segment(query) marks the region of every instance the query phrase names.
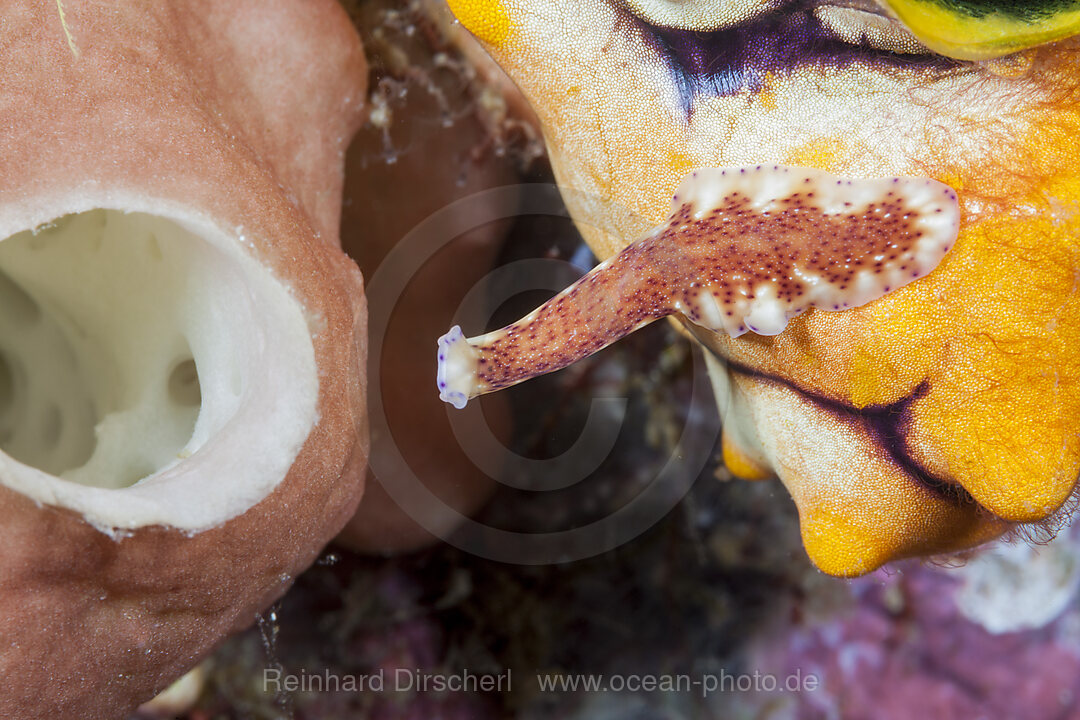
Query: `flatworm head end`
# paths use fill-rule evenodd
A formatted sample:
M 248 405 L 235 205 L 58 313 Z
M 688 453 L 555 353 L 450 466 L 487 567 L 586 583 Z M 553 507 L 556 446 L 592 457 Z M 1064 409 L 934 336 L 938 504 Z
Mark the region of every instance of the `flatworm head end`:
M 469 344 L 460 327 L 456 325 L 438 340 L 438 354 L 437 385 L 440 395 L 440 399 L 458 409 L 463 409 L 469 399 L 479 394 L 476 387 L 476 373 L 478 361 L 478 354 Z

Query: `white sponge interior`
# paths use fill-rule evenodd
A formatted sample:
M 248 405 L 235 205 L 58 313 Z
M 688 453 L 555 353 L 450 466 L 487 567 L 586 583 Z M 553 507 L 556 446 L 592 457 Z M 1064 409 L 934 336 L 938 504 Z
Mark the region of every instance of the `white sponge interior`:
M 301 306 L 267 269 L 243 252 L 239 242 L 208 227 L 197 233 L 177 220 L 146 213 L 97 209 L 68 215 L 0 242 L 0 481 L 38 500 L 83 512 L 90 521 L 106 530 L 162 524 L 194 530 L 215 526 L 266 496 L 284 477 L 315 420 L 317 378 L 310 336 Z

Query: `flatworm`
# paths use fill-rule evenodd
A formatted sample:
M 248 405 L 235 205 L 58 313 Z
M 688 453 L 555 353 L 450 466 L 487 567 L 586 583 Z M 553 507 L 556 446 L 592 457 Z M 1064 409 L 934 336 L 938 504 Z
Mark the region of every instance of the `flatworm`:
M 700 326 L 737 337 L 749 331 L 763 335 L 779 335 L 791 319 L 811 307 L 833 311 L 864 305 L 921 277 L 935 268 L 956 240 L 959 224 L 958 196 L 951 188 L 931 179 L 902 177 L 871 179 L 844 178 L 821 170 L 772 166 L 700 169 L 685 178 L 674 198 L 670 218 L 524 318 L 500 330 L 467 340 L 457 325 L 438 341 L 437 383 L 441 399 L 461 409 L 469 399 L 562 368 L 601 349 L 654 320 L 678 313 Z

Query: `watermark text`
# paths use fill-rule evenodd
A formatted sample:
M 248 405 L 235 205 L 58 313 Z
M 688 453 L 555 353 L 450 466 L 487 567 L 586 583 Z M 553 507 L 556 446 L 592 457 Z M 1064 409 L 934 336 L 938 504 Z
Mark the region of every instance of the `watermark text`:
M 820 680 L 816 675 L 798 670 L 785 676 L 780 676 L 755 670 L 750 673 L 732 673 L 722 670 L 720 672 L 697 675 L 683 674 L 629 674 L 625 675 L 569 674 L 537 674 L 537 681 L 541 692 L 693 692 L 705 697 L 718 693 L 753 692 L 813 692 L 820 686 Z

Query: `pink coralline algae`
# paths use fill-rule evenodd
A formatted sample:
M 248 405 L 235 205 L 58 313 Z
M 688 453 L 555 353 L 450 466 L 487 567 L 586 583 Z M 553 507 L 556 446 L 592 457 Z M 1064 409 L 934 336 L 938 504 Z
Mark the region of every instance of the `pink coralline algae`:
M 853 179 L 818 170 L 772 166 L 701 169 L 686 177 L 674 197 L 671 218 L 524 318 L 500 330 L 467 340 L 457 326 L 439 340 L 438 389 L 443 400 L 460 408 L 471 398 L 565 367 L 655 320 L 678 313 L 693 323 L 737 337 L 749 331 L 763 335 L 778 335 L 792 318 L 812 307 L 833 312 L 866 304 L 927 274 L 939 263 L 955 241 L 959 225 L 957 195 L 950 187 L 926 178 Z
M 955 604 L 956 578 L 939 569 L 908 563 L 892 574 L 879 572 L 851 583 L 851 605 L 837 609 L 833 617 L 806 617 L 792 625 L 777 628 L 772 638 L 756 640 L 747 660 L 749 667 L 782 678 L 797 672 L 820 680 L 813 692 L 785 693 L 750 700 L 750 704 L 771 708 L 755 717 L 813 720 L 820 718 L 938 718 L 952 720 L 961 718 L 1080 719 L 1080 634 L 1080 611 L 1074 608 L 1043 628 L 995 635 L 962 615 Z

